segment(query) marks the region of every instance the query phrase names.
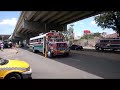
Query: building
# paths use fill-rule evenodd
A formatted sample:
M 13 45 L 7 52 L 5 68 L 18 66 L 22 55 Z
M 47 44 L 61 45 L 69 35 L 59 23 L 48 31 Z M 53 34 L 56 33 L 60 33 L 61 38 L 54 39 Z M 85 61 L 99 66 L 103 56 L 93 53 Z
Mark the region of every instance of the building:
M 11 36 L 9 35 L 0 35 L 0 41 L 9 40 L 7 39 Z
M 118 34 L 116 33 L 111 34 L 106 35 L 105 39 L 106 38 L 117 38 L 118 36 Z

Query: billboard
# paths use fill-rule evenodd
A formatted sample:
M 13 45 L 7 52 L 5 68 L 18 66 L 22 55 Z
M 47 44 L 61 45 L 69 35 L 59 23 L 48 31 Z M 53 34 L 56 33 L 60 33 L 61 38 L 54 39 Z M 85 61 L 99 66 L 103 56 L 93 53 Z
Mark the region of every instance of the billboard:
M 91 33 L 90 30 L 84 30 L 84 34 L 90 34 Z

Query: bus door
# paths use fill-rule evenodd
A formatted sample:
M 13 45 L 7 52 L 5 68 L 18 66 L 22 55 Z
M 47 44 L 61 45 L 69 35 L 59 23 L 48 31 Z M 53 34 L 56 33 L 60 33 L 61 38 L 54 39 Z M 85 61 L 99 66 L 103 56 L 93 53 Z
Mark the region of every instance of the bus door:
M 42 50 L 43 54 L 45 54 L 46 46 L 46 36 L 44 36 L 43 39 L 43 52 Z

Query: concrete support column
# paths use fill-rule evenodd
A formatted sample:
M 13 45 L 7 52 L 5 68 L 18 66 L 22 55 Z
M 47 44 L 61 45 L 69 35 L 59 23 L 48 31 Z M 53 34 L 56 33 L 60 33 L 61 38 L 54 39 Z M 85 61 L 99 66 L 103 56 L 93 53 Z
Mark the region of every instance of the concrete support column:
M 26 44 L 29 45 L 29 42 L 30 38 L 27 38 L 26 40 Z
M 19 40 L 17 40 L 16 44 L 20 45 L 19 44 Z
M 67 31 L 67 23 L 66 25 L 62 25 L 63 29 L 63 31 Z
M 20 40 L 19 42 L 19 46 L 21 44 L 23 44 L 23 40 Z
M 29 45 L 30 37 L 29 33 L 27 36 L 26 34 L 26 45 Z

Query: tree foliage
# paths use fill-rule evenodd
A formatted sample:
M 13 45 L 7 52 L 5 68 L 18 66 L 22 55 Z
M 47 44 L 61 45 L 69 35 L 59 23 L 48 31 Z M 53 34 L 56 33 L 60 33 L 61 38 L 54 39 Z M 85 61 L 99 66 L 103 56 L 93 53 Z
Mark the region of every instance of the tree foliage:
M 105 12 L 104 12 L 100 14 L 95 17 L 95 22 L 96 22 L 98 26 L 102 27 L 103 29 L 107 28 L 111 28 L 119 34 L 120 37 L 120 11 L 107 11 Z
M 62 34 L 64 35 L 65 39 L 65 40 L 69 41 L 70 39 L 74 39 L 73 32 L 74 31 L 73 27 L 68 27 L 70 28 L 66 31 L 63 31 Z
M 97 32 L 98 33 L 94 33 L 93 36 L 96 37 L 100 37 L 101 35 L 101 33 Z
M 101 33 L 97 32 L 97 33 L 90 34 L 82 36 L 81 39 L 94 39 L 94 37 L 101 37 Z
M 90 35 L 85 35 L 82 37 L 80 38 L 83 39 L 93 39 L 94 37 L 94 35 L 88 34 Z

